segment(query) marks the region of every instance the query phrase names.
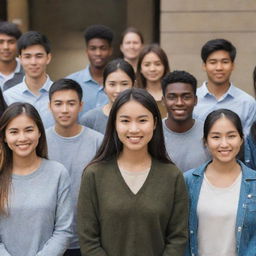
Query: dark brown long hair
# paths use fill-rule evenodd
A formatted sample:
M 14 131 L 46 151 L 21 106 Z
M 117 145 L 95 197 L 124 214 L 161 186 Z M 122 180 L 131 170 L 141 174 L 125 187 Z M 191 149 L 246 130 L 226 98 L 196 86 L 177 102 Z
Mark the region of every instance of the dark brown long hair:
M 132 88 L 126 90 L 119 94 L 113 105 L 109 116 L 105 134 L 102 144 L 97 153 L 95 157 L 90 164 L 97 163 L 104 161 L 107 161 L 114 157 L 118 157 L 123 149 L 123 145 L 118 136 L 116 129 L 116 118 L 118 110 L 126 103 L 133 100 L 139 103 L 151 112 L 156 123 L 156 127 L 154 130 L 152 138 L 148 144 L 148 151 L 151 156 L 160 161 L 166 163 L 172 163 L 168 155 L 165 147 L 163 131 L 162 126 L 162 121 L 161 116 L 157 104 L 152 96 L 146 91 L 142 89 L 138 88 Z
M 36 155 L 43 158 L 47 158 L 47 145 L 44 127 L 41 119 L 39 114 L 35 108 L 31 104 L 27 103 L 21 103 L 17 102 L 12 104 L 7 108 L 3 114 L 0 119 L 0 214 L 6 214 L 8 207 L 8 199 L 11 182 L 12 171 L 13 165 L 13 157 L 12 150 L 10 149 L 5 141 L 5 137 L 6 129 L 8 125 L 12 120 L 20 115 L 25 114 L 35 122 L 41 135 L 38 144 L 36 148 Z
M 162 63 L 164 67 L 164 69 L 163 78 L 170 70 L 168 58 L 166 54 L 162 48 L 157 44 L 149 44 L 151 45 L 146 45 L 141 51 L 138 60 L 136 76 L 136 85 L 137 87 L 145 89 L 147 85 L 145 77 L 142 75 L 141 70 L 141 65 L 144 58 L 148 53 L 152 52 L 156 54 L 158 56 Z

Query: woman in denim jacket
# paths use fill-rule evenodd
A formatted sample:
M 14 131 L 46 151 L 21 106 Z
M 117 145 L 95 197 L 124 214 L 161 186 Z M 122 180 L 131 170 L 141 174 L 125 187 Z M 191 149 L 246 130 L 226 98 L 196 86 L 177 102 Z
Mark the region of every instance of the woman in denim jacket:
M 246 165 L 252 169 L 256 170 L 256 120 L 252 125 L 250 133 L 246 139 L 245 143 L 244 152 L 244 161 Z
M 212 156 L 212 160 L 202 165 L 198 168 L 192 169 L 184 174 L 189 193 L 190 203 L 189 230 L 189 243 L 187 247 L 186 256 L 256 256 L 256 172 L 246 166 L 241 162 L 236 159 L 243 141 L 243 134 L 241 122 L 237 114 L 229 110 L 223 109 L 219 109 L 209 114 L 205 121 L 204 128 L 204 141 Z

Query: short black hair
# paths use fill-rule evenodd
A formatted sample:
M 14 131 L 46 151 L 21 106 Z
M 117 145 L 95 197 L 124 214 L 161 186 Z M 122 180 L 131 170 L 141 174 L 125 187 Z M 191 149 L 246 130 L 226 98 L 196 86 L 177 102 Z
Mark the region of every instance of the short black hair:
M 4 34 L 15 38 L 17 41 L 20 38 L 21 34 L 22 34 L 20 30 L 16 24 L 4 21 L 5 22 L 0 22 L 0 34 Z
M 182 71 L 176 70 L 172 72 L 169 72 L 163 77 L 162 82 L 161 81 L 163 94 L 164 96 L 167 88 L 169 84 L 176 83 L 183 83 L 190 84 L 193 90 L 194 95 L 196 95 L 197 85 L 197 79 L 191 74 L 185 71 Z
M 236 55 L 236 49 L 234 45 L 230 42 L 228 40 L 222 39 L 216 39 L 206 42 L 205 45 L 202 47 L 201 52 L 201 57 L 204 63 L 206 63 L 206 61 L 210 54 L 211 54 L 216 51 L 222 50 L 228 52 L 230 57 L 231 61 L 234 62 Z
M 82 100 L 83 92 L 81 87 L 80 84 L 75 81 L 71 79 L 66 78 L 62 78 L 54 82 L 50 88 L 49 93 L 49 99 L 51 102 L 52 96 L 53 94 L 58 91 L 68 90 L 72 90 L 76 92 L 78 96 L 80 103 Z
M 37 31 L 28 31 L 21 36 L 18 41 L 18 51 L 20 55 L 22 53 L 20 52 L 30 46 L 35 45 L 41 45 L 45 50 L 48 55 L 51 51 L 50 43 L 47 37 L 39 32 Z
M 104 39 L 108 41 L 109 45 L 111 45 L 113 40 L 114 35 L 112 30 L 108 27 L 104 25 L 96 24 L 97 25 L 92 25 L 87 28 L 84 32 L 84 36 L 86 44 L 92 39 L 97 38 Z

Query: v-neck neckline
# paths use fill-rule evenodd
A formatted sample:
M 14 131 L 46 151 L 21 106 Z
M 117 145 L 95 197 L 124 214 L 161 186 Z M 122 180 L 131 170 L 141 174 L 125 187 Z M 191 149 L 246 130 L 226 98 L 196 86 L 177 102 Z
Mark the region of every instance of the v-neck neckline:
M 152 159 L 151 166 L 149 172 L 145 181 L 142 185 L 138 192 L 135 195 L 132 191 L 126 182 L 122 175 L 117 162 L 117 159 L 115 159 L 115 167 L 116 165 L 115 171 L 117 174 L 119 180 L 121 181 L 122 185 L 124 188 L 133 198 L 138 197 L 142 194 L 145 189 L 145 188 L 150 181 L 148 181 L 152 178 L 150 177 L 154 174 L 153 173 L 152 169 L 154 168 L 155 162 L 153 158 Z

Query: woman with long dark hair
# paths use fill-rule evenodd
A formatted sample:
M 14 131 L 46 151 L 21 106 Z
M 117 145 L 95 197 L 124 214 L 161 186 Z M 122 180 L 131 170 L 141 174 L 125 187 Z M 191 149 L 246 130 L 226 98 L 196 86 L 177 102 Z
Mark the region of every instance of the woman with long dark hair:
M 199 255 L 199 256 L 214 255 L 242 256 L 255 254 L 256 236 L 256 220 L 255 216 L 256 206 L 256 172 L 244 165 L 237 157 L 243 143 L 243 131 L 241 121 L 238 115 L 230 110 L 224 109 L 220 109 L 210 113 L 207 117 L 204 124 L 204 141 L 213 159 L 197 168 L 188 171 L 184 174 L 188 189 L 190 198 L 189 237 L 190 237 L 186 256 Z
M 121 93 L 112 106 L 103 143 L 94 159 L 85 170 L 81 183 L 78 207 L 78 231 L 82 255 L 106 255 L 111 256 L 152 255 L 168 255 L 183 256 L 187 237 L 187 216 L 188 212 L 186 191 L 184 182 L 181 172 L 173 165 L 166 152 L 164 142 L 161 117 L 156 103 L 150 94 L 141 89 L 133 88 Z
M 80 122 L 83 125 L 104 134 L 105 132 L 109 114 L 111 110 L 113 104 L 119 93 L 134 86 L 135 80 L 135 75 L 134 71 L 132 67 L 129 63 L 124 60 L 119 58 L 109 62 L 104 69 L 103 74 L 103 84 L 104 90 L 108 97 L 109 101 L 106 105 L 90 110 L 81 117 Z
M 136 83 L 137 87 L 142 88 L 146 90 L 153 96 L 156 101 L 161 114 L 162 118 L 166 117 L 167 113 L 166 107 L 164 106 L 163 99 L 163 94 L 162 90 L 161 83 L 162 78 L 166 75 L 166 73 L 170 71 L 169 65 L 168 58 L 166 54 L 162 48 L 157 44 L 151 44 L 146 46 L 141 50 L 138 61 L 137 72 L 137 76 Z
M 47 160 L 47 147 L 45 133 L 42 121 L 38 113 L 34 107 L 27 103 L 12 103 L 3 114 L 0 120 L 0 144 L 1 148 L 0 161 L 0 255 L 13 256 L 49 256 L 61 256 L 67 248 L 69 239 L 71 232 L 70 227 L 72 220 L 71 200 L 69 191 L 70 183 L 68 174 L 64 166 L 54 161 Z

